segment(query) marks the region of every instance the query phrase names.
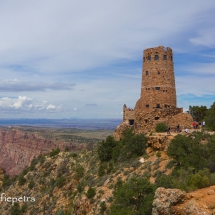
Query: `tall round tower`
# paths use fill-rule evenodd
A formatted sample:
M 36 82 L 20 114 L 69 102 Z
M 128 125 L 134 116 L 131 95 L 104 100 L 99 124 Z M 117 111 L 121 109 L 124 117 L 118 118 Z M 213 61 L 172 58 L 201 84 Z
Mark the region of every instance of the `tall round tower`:
M 174 75 L 173 56 L 172 49 L 168 47 L 158 46 L 160 47 L 150 48 L 144 50 L 143 55 L 142 79 L 141 92 L 141 97 L 138 101 L 136 105 L 135 110 L 139 112 L 150 112 L 155 109 L 164 109 L 170 107 L 176 107 L 176 100 L 175 79 Z

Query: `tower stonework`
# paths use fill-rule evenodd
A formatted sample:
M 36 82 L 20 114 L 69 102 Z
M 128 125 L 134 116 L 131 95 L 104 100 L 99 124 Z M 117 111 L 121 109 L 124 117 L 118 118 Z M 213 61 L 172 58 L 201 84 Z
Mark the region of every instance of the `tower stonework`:
M 135 109 L 144 112 L 150 112 L 156 108 L 176 107 L 176 97 L 175 82 L 174 71 L 173 56 L 172 49 L 168 47 L 164 49 L 163 45 L 158 47 L 145 49 L 143 53 L 142 79 L 141 90 L 141 97 L 136 106 Z
M 145 49 L 143 52 L 142 77 L 141 90 L 141 95 L 139 100 L 137 101 L 134 109 L 128 108 L 125 104 L 123 107 L 123 121 L 117 128 L 114 134 L 115 139 L 119 140 L 122 136 L 123 131 L 127 129 L 130 126 L 134 127 L 135 133 L 146 133 L 150 131 L 154 131 L 157 124 L 162 122 L 173 129 L 175 129 L 178 124 L 181 129 L 187 128 L 191 128 L 193 119 L 190 114 L 183 113 L 183 108 L 177 108 L 176 96 L 176 92 L 174 71 L 173 54 L 172 49 L 168 47 L 158 46 L 159 47 Z

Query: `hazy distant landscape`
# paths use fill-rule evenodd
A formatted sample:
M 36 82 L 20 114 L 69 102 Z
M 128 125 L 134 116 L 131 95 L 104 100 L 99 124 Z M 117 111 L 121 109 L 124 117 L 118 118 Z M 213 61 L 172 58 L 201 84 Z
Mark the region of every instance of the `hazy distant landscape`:
M 63 128 L 74 128 L 92 130 L 100 129 L 111 130 L 115 130 L 116 127 L 121 123 L 122 119 L 1 119 L 0 122 L 0 126 L 31 126 L 42 127 Z

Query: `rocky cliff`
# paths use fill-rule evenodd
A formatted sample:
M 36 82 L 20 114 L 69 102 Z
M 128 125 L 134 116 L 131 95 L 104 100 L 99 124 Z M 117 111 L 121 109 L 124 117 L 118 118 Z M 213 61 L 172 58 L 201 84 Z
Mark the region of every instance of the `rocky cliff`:
M 84 147 L 82 144 L 78 144 L 66 142 L 62 140 L 58 141 L 52 140 L 48 140 L 33 133 L 29 133 L 23 132 L 17 129 L 10 129 L 0 128 L 0 165 L 6 172 L 8 174 L 12 176 L 14 175 L 18 175 L 25 167 L 30 165 L 32 159 L 36 158 L 39 154 L 43 154 L 51 151 L 52 149 L 59 148 L 63 150 L 67 147 L 71 150 L 76 150 L 80 149 Z
M 211 215 L 215 214 L 215 186 L 213 186 L 206 188 L 197 190 L 193 192 L 187 193 L 178 189 L 172 189 L 158 188 L 155 193 L 155 198 L 153 202 L 153 206 L 152 215 Z
M 105 215 L 109 214 L 114 215 L 118 213 L 110 213 L 112 205 L 120 204 L 121 208 L 129 208 L 135 209 L 134 203 L 137 198 L 131 198 L 131 200 L 125 207 L 124 200 L 130 199 L 126 194 L 132 193 L 121 189 L 122 187 L 134 190 L 137 188 L 138 197 L 145 197 L 142 192 L 142 186 L 123 186 L 126 185 L 131 185 L 132 178 L 138 181 L 149 179 L 155 186 L 153 191 L 149 192 L 153 195 L 148 204 L 148 199 L 141 200 L 138 204 L 147 203 L 145 207 L 150 207 L 150 214 L 157 215 L 201 215 L 215 214 L 215 186 L 210 186 L 215 183 L 208 184 L 210 187 L 187 193 L 178 189 L 165 189 L 156 184 L 158 179 L 163 176 L 171 174 L 174 166 L 166 152 L 169 143 L 175 134 L 170 135 L 154 133 L 147 134 L 147 137 L 149 146 L 143 156 L 120 160 L 118 161 L 101 162 L 95 148 L 92 150 L 84 150 L 76 153 L 70 152 L 61 152 L 54 154 L 49 153 L 39 157 L 15 179 L 4 180 L 1 192 L 3 196 L 0 202 L 0 214 L 12 214 L 11 211 L 25 211 L 22 213 L 26 215 L 63 214 L 84 215 L 100 214 Z M 6 131 L 5 138 L 10 132 L 11 136 L 8 141 L 11 145 L 9 146 L 17 145 L 18 139 L 29 142 L 22 137 L 25 133 L 15 130 Z M 41 141 L 44 139 L 34 134 L 35 138 L 32 145 L 41 153 L 41 148 L 36 146 L 36 140 Z M 116 193 L 120 188 L 124 198 L 118 202 Z M 27 148 L 23 147 L 23 158 L 25 156 Z M 28 140 L 32 134 L 27 134 Z M 2 177 L 0 169 L 0 183 Z M 60 145 L 54 142 L 51 144 Z M 24 196 L 29 198 L 24 200 Z M 14 202 L 10 199 L 14 197 Z M 128 213 L 119 213 L 122 214 L 130 214 Z M 154 190 L 156 191 L 154 196 Z M 145 214 L 140 212 L 139 214 Z

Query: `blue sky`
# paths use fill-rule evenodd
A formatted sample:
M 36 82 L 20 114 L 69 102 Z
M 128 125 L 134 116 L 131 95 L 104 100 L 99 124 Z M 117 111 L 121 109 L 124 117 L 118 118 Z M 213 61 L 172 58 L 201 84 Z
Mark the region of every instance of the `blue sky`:
M 200 0 L 181 1 L 163 0 L 117 0 L 113 1 L 93 0 L 89 1 L 67 0 L 40 0 L 36 1 L 28 0 L 0 0 L 0 93 L 0 118 L 70 118 L 74 117 L 87 118 L 122 118 L 122 107 L 124 103 L 133 108 L 140 95 L 142 59 L 142 54 L 144 49 L 161 45 L 171 47 L 174 53 L 174 65 L 176 82 L 177 106 L 186 109 L 191 105 L 205 105 L 210 107 L 215 100 L 215 0 L 200 1 Z

